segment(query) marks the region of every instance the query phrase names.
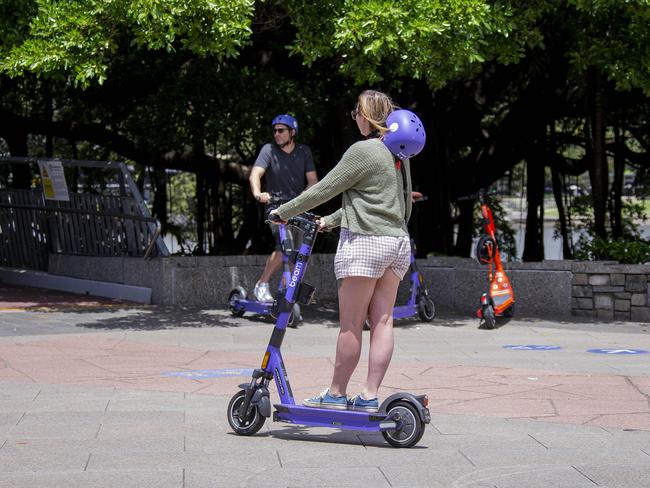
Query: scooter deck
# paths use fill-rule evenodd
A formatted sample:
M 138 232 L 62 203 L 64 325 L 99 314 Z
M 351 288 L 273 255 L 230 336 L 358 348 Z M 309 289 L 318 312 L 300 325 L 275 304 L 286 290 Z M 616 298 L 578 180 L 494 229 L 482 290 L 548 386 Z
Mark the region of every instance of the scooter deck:
M 273 308 L 274 302 L 261 302 L 250 300 L 245 300 L 241 299 L 243 300 L 238 300 L 237 308 L 242 311 L 245 312 L 257 314 L 270 314 Z
M 394 421 L 386 417 L 386 413 L 380 412 L 372 413 L 359 411 L 317 408 L 298 405 L 274 404 L 273 420 L 277 421 L 309 426 L 316 426 L 373 432 L 377 432 L 394 429 L 397 425 Z
M 393 318 L 399 319 L 411 317 L 418 314 L 417 305 L 402 305 L 400 306 L 395 306 L 393 310 Z

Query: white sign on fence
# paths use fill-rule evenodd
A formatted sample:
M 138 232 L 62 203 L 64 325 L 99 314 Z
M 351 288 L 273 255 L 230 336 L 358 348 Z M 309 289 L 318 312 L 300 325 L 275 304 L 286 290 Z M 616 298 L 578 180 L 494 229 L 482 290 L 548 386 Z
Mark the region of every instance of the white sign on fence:
M 40 171 L 44 195 L 47 200 L 69 201 L 68 189 L 62 164 L 60 161 L 38 161 Z

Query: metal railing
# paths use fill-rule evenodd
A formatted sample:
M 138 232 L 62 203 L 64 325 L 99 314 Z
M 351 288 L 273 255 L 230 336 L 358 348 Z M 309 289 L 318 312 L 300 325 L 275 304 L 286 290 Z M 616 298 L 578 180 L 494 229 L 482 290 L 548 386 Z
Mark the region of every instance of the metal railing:
M 90 256 L 133 256 L 146 257 L 170 254 L 159 232 L 159 224 L 150 214 L 125 164 L 120 162 L 99 161 L 56 160 L 66 167 L 72 166 L 111 169 L 117 172 L 119 187 L 119 195 L 106 195 L 69 192 L 69 201 L 46 200 L 42 189 L 23 190 L 9 189 L 0 189 L 0 266 L 47 270 L 49 253 L 55 253 Z M 34 164 L 47 159 L 0 157 L 0 164 Z

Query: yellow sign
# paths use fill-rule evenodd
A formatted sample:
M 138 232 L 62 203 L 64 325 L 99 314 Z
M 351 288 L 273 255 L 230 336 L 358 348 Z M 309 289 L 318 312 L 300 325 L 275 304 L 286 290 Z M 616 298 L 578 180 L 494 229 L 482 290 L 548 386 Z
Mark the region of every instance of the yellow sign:
M 43 190 L 45 199 L 63 201 L 69 201 L 68 189 L 62 164 L 60 161 L 40 161 L 38 162 L 41 175 Z

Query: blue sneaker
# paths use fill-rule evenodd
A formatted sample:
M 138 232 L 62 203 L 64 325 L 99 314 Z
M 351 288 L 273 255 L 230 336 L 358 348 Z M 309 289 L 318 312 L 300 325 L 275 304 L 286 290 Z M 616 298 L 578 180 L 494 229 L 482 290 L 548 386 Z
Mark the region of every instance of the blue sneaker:
M 329 394 L 329 388 L 322 391 L 320 395 L 303 401 L 303 406 L 312 407 L 334 409 L 339 409 L 346 410 L 348 407 L 348 401 L 346 395 L 338 396 L 333 396 Z
M 368 399 L 363 399 L 360 394 L 348 399 L 347 405 L 349 409 L 370 412 L 377 412 L 379 407 L 378 398 Z

